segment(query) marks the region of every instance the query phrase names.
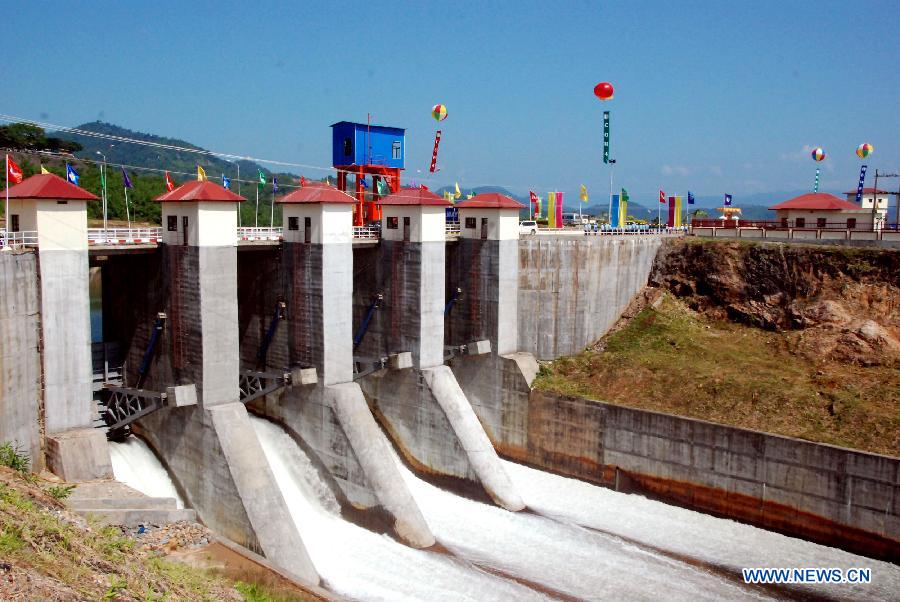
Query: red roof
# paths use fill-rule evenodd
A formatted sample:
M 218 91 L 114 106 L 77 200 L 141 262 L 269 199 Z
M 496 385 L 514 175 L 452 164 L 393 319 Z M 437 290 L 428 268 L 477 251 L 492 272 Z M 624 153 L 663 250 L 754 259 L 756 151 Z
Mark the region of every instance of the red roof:
M 311 182 L 292 192 L 276 202 L 278 204 L 282 203 L 287 204 L 351 204 L 357 202 L 354 197 L 327 184 L 320 182 Z
M 186 183 L 154 199 L 156 202 L 210 202 L 214 201 L 223 202 L 242 202 L 246 200 L 245 198 L 236 194 L 213 182 L 206 180 L 202 181 L 194 180 Z
M 471 198 L 456 204 L 456 208 L 489 208 L 520 209 L 525 208 L 525 206 L 506 195 L 498 193 L 481 193 Z
M 828 193 L 807 193 L 775 205 L 769 208 L 771 210 L 785 210 L 789 209 L 812 210 L 859 210 L 858 206 Z
M 879 189 L 877 193 L 873 187 L 868 187 L 863 189 L 863 194 L 871 194 L 875 193 L 880 194 L 892 194 L 891 192 Z M 853 190 L 854 191 L 850 191 L 843 193 L 846 195 L 856 195 L 857 191 Z
M 30 199 L 81 200 L 99 200 L 98 197 L 54 174 L 38 174 L 30 177 L 19 184 L 9 188 L 9 198 Z
M 417 188 L 415 189 L 402 189 L 397 192 L 391 194 L 379 201 L 383 205 L 399 205 L 422 206 L 449 206 L 451 203 L 427 189 Z

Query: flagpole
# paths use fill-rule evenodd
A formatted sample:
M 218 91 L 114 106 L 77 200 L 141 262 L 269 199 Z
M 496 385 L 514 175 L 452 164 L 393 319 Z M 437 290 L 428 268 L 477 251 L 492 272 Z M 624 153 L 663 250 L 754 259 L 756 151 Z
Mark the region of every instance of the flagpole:
M 5 161 L 6 189 L 5 214 L 5 226 L 4 247 L 7 246 L 10 231 L 9 218 L 9 155 L 7 152 Z
M 240 174 L 240 169 L 239 162 L 237 162 L 237 172 L 238 192 L 239 196 L 241 191 Z M 238 226 L 241 227 L 241 204 L 237 202 Z
M 272 201 L 270 209 L 270 228 L 274 228 L 274 215 L 275 193 L 275 188 L 273 183 L 273 192 Z
M 255 218 L 254 223 L 255 223 L 254 227 L 258 229 L 258 220 L 259 198 L 259 185 L 257 185 L 256 188 L 256 201 Z
M 131 219 L 128 204 L 127 186 L 123 185 L 125 198 L 125 202 L 126 214 L 128 225 L 128 229 L 130 230 L 132 226 L 131 223 Z

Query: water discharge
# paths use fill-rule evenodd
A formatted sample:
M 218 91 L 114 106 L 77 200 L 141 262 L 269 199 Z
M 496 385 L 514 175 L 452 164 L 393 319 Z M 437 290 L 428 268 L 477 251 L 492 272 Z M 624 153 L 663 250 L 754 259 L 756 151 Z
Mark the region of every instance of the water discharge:
M 276 478 L 311 557 L 327 586 L 343 596 L 368 600 L 525 600 L 551 597 L 593 599 L 635 599 L 654 600 L 660 597 L 687 599 L 760 598 L 760 594 L 707 571 L 585 528 L 531 513 L 515 513 L 448 493 L 423 481 L 401 466 L 401 472 L 436 536 L 450 554 L 411 549 L 386 536 L 369 531 L 340 519 L 338 504 L 301 449 L 279 426 L 255 417 L 253 423 Z
M 109 447 L 114 475 L 117 480 L 150 497 L 162 497 L 175 498 L 179 509 L 184 508 L 184 504 L 175 487 L 168 473 L 159 460 L 144 441 L 135 436 L 130 436 L 122 442 L 110 442 Z

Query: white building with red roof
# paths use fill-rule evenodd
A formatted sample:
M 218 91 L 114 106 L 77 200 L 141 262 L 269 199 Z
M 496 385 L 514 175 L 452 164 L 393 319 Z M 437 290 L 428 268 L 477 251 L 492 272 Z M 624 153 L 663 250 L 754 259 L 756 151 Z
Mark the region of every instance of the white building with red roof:
M 887 191 L 870 187 L 863 188 L 860 204 L 856 204 L 856 190 L 845 192 L 847 201 L 862 209 L 867 209 L 870 213 L 875 205 L 876 211 L 878 225 L 878 229 L 882 229 L 887 219 L 889 201 L 889 196 L 897 193 L 891 193 Z
M 872 230 L 872 208 L 866 209 L 828 193 L 807 193 L 775 205 L 768 209 L 775 211 L 781 228 L 810 229 L 827 229 Z

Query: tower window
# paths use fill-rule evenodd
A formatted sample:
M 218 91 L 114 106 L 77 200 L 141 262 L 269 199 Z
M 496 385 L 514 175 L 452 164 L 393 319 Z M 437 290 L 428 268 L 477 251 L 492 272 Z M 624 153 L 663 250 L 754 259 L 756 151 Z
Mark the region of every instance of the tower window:
M 351 156 L 353 153 L 353 147 L 352 140 L 349 136 L 344 139 L 343 146 L 344 156 Z
M 392 146 L 392 159 L 401 159 L 401 141 L 393 141 Z

